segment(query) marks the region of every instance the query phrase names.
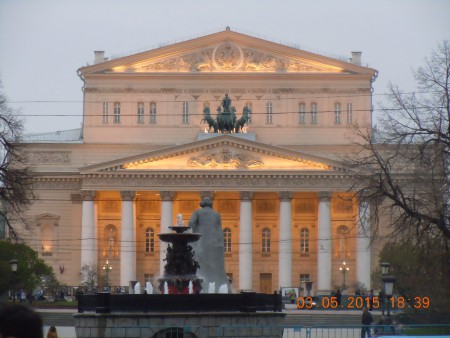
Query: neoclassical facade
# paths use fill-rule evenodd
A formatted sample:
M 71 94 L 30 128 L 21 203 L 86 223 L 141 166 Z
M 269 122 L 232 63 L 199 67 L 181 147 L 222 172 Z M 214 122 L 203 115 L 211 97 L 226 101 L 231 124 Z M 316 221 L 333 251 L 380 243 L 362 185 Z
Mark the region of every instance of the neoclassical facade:
M 84 92 L 83 129 L 28 136 L 25 141 L 28 160 L 35 172 L 37 198 L 27 213 L 33 228 L 20 234 L 55 270 L 59 280 L 70 285 L 79 285 L 81 267 L 87 264 L 101 271 L 106 261 L 110 264 L 109 285 L 128 286 L 129 281 L 154 281 L 162 272 L 166 247 L 156 236 L 176 223 L 176 216 L 181 213 L 186 223 L 204 196 L 209 196 L 222 216 L 226 269 L 236 290 L 244 289 L 271 293 L 280 287 L 299 286 L 306 281 L 312 281 L 314 292 L 328 292 L 344 283 L 352 287 L 358 282 L 370 287 L 370 273 L 378 258 L 371 247 L 369 210 L 350 189 L 353 182 L 353 171 L 345 163 L 345 157 L 358 150 L 354 145 L 357 129 L 371 129 L 371 89 L 377 71 L 360 65 L 360 53 L 354 53 L 351 61 L 338 60 L 228 30 L 109 61 L 102 52 L 96 52 L 95 64 L 78 69 Z M 213 133 L 203 119 L 206 107 L 214 118 L 225 94 L 229 97 L 239 119 L 245 106 L 252 111 L 242 133 Z M 343 274 L 339 268 L 345 263 L 349 270 Z

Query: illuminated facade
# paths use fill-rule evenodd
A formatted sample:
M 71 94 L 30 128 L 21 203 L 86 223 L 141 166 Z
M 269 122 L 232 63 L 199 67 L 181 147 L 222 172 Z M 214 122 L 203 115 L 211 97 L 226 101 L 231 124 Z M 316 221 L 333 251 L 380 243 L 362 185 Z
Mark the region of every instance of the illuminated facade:
M 82 130 L 30 136 L 26 141 L 29 161 L 35 167 L 37 200 L 28 212 L 34 223 L 31 234 L 24 232 L 23 236 L 58 273 L 58 279 L 70 285 L 80 284 L 80 268 L 86 264 L 101 268 L 107 259 L 112 268 L 109 272 L 109 284 L 126 286 L 132 280 L 144 282 L 160 275 L 165 248 L 156 235 L 169 229 L 180 212 L 186 223 L 203 196 L 212 196 L 215 208 L 222 214 L 225 243 L 226 268 L 236 290 L 247 289 L 271 293 L 280 287 L 295 286 L 311 280 L 315 291 L 326 292 L 342 285 L 341 265 L 345 261 L 348 267 L 346 284 L 353 287 L 357 281 L 370 288 L 370 273 L 377 256 L 370 248 L 368 215 L 360 215 L 361 205 L 348 189 L 352 183 L 352 171 L 342 162 L 346 155 L 353 152 L 356 128 L 371 128 L 371 87 L 377 71 L 360 65 L 360 53 L 354 53 L 352 62 L 342 61 L 231 31 L 224 31 L 118 59 L 106 60 L 102 52 L 96 52 L 96 64 L 80 68 L 78 72 L 84 84 L 84 114 Z M 208 125 L 202 122 L 204 109 L 208 106 L 214 118 L 226 92 L 229 96 L 239 118 L 245 106 L 251 108 L 250 120 L 243 133 L 221 134 L 207 133 Z

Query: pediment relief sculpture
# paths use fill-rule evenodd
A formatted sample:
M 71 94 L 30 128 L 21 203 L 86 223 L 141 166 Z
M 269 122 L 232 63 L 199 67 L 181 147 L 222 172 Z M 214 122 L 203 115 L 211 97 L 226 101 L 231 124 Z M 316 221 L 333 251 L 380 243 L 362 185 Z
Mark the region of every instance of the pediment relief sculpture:
M 192 167 L 208 168 L 215 168 L 219 169 L 224 168 L 260 168 L 264 166 L 264 162 L 254 157 L 243 154 L 235 153 L 225 150 L 221 152 L 214 152 L 206 154 L 199 156 L 191 157 L 188 162 L 188 165 Z
M 178 57 L 162 60 L 157 60 L 149 62 L 143 62 L 125 67 L 119 67 L 113 68 L 113 71 L 144 72 L 228 72 L 232 71 L 239 72 L 342 72 L 341 68 L 318 64 L 298 59 L 276 56 L 266 52 L 239 46 L 230 42 L 224 42 L 213 47 L 209 47 L 197 52 L 183 55 Z

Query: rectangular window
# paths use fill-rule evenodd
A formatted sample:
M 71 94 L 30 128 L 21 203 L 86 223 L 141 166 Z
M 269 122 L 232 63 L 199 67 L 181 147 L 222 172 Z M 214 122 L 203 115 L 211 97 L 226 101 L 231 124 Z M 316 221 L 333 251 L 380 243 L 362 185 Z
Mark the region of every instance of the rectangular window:
M 150 282 L 151 284 L 154 278 L 154 274 L 150 274 L 146 273 L 145 275 L 144 273 L 144 283 Z M 144 286 L 145 288 L 145 285 Z
M 139 102 L 137 106 L 137 123 L 139 124 L 143 124 L 144 122 L 144 103 L 140 102 Z
M 335 106 L 335 124 L 340 124 L 341 122 L 341 105 L 340 103 L 336 103 Z
M 310 274 L 300 274 L 300 284 L 304 282 L 309 282 L 310 280 Z
M 300 103 L 299 106 L 299 110 L 298 123 L 301 124 L 305 124 L 306 122 L 306 107 L 304 103 Z
M 156 124 L 156 112 L 157 114 L 156 104 L 155 102 L 151 102 L 150 105 L 150 124 Z
M 102 116 L 102 120 L 103 124 L 108 124 L 108 113 L 109 107 L 108 102 L 103 102 Z
M 268 124 L 272 124 L 273 122 L 273 109 L 272 102 L 268 102 L 266 105 L 266 123 Z
M 350 124 L 352 123 L 353 116 L 352 115 L 352 103 L 347 103 L 347 123 Z
M 316 124 L 318 123 L 317 110 L 317 105 L 316 103 L 312 103 L 311 106 L 311 124 Z
M 121 122 L 120 113 L 121 115 L 121 106 L 119 102 L 115 102 L 114 105 L 114 123 L 116 124 L 120 124 Z
M 182 123 L 185 124 L 189 124 L 189 103 L 187 102 L 183 102 L 182 108 L 183 106 L 182 117 Z

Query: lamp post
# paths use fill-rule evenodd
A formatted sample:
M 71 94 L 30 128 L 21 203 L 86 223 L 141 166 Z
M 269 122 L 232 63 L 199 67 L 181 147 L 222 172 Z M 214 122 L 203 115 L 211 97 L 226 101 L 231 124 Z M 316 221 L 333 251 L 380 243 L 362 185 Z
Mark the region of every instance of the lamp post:
M 18 265 L 18 260 L 14 258 L 15 259 L 13 259 L 9 261 L 12 273 L 13 273 L 13 303 L 15 303 L 16 295 L 16 291 L 15 287 L 16 281 L 16 276 Z
M 109 263 L 109 259 L 108 261 L 107 259 L 105 265 L 103 265 L 103 270 L 105 271 L 106 277 L 106 286 L 109 287 L 109 273 L 112 269 L 112 267 Z
M 393 290 L 395 282 L 395 277 L 390 274 L 390 265 L 391 264 L 383 262 L 385 263 L 381 263 L 382 281 L 383 285 L 383 289 L 387 302 L 387 316 L 389 319 L 390 315 L 390 300 L 393 294 Z
M 347 289 L 346 288 L 346 273 L 350 270 L 345 261 L 344 261 L 340 267 L 339 268 L 343 275 L 343 290 Z

